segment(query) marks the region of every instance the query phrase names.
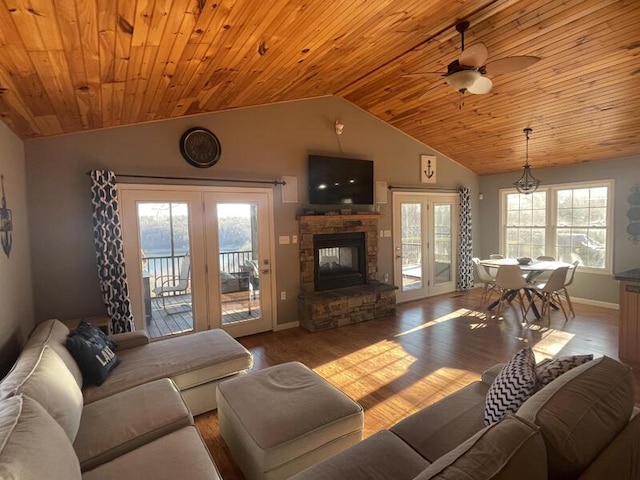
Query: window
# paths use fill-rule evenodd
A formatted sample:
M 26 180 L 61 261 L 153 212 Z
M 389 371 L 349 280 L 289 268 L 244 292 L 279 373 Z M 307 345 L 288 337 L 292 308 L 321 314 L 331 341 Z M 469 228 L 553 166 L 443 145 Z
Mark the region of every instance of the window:
M 511 257 L 528 257 L 535 258 L 541 255 L 553 256 L 558 260 L 571 263 L 578 261 L 580 266 L 592 269 L 609 271 L 611 267 L 611 250 L 612 240 L 609 233 L 611 230 L 613 181 L 593 183 L 557 185 L 541 188 L 531 195 L 522 195 L 511 189 L 502 191 L 501 200 L 502 236 L 501 243 L 506 256 Z

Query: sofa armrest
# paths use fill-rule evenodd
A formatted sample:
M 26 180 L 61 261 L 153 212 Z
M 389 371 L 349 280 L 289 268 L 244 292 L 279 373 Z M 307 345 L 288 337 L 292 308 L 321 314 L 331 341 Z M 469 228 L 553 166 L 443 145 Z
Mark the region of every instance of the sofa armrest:
M 109 337 L 117 346 L 118 350 L 126 349 L 140 346 L 145 345 L 149 343 L 149 337 L 145 330 L 136 330 L 136 331 L 114 334 Z
M 481 381 L 490 386 L 493 382 L 504 366 L 504 363 L 499 363 L 482 372 Z

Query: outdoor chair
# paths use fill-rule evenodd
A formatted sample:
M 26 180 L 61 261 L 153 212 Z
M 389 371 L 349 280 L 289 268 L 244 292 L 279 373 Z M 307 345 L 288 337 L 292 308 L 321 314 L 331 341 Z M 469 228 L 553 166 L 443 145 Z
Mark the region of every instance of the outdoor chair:
M 190 258 L 187 254 L 184 258 L 180 267 L 179 275 L 166 275 L 160 276 L 155 278 L 156 286 L 153 291 L 156 297 L 161 299 L 163 309 L 168 313 L 165 302 L 165 297 L 171 295 L 186 294 L 190 283 Z

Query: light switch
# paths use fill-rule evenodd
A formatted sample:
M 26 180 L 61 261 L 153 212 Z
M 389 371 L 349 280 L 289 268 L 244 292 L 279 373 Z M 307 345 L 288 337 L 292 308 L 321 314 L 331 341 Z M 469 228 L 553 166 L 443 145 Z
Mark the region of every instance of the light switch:
M 285 245 L 290 244 L 290 237 L 288 236 L 279 236 L 279 244 L 281 245 Z
M 298 240 L 298 236 L 297 235 L 293 235 L 292 238 L 292 242 L 293 244 L 297 244 Z
M 384 230 L 380 230 L 379 235 L 381 236 L 379 237 L 384 237 Z
M 384 237 L 391 237 L 391 230 L 384 230 Z

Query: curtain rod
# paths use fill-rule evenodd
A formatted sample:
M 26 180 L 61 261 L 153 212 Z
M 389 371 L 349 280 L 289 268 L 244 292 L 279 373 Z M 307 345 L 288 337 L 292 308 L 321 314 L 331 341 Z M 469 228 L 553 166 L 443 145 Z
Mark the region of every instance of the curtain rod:
M 390 190 L 410 190 L 433 191 L 438 191 L 453 192 L 458 193 L 460 189 L 456 188 L 437 187 L 417 186 L 409 186 L 389 185 L 388 188 Z
M 204 178 L 200 177 L 187 177 L 165 176 L 142 175 L 132 174 L 115 174 L 117 179 L 118 177 L 127 178 L 155 179 L 166 180 L 177 180 L 200 181 L 225 182 L 232 183 L 248 183 L 277 185 L 286 185 L 286 182 L 282 180 L 259 180 L 237 179 Z M 92 172 L 86 172 L 88 177 Z

